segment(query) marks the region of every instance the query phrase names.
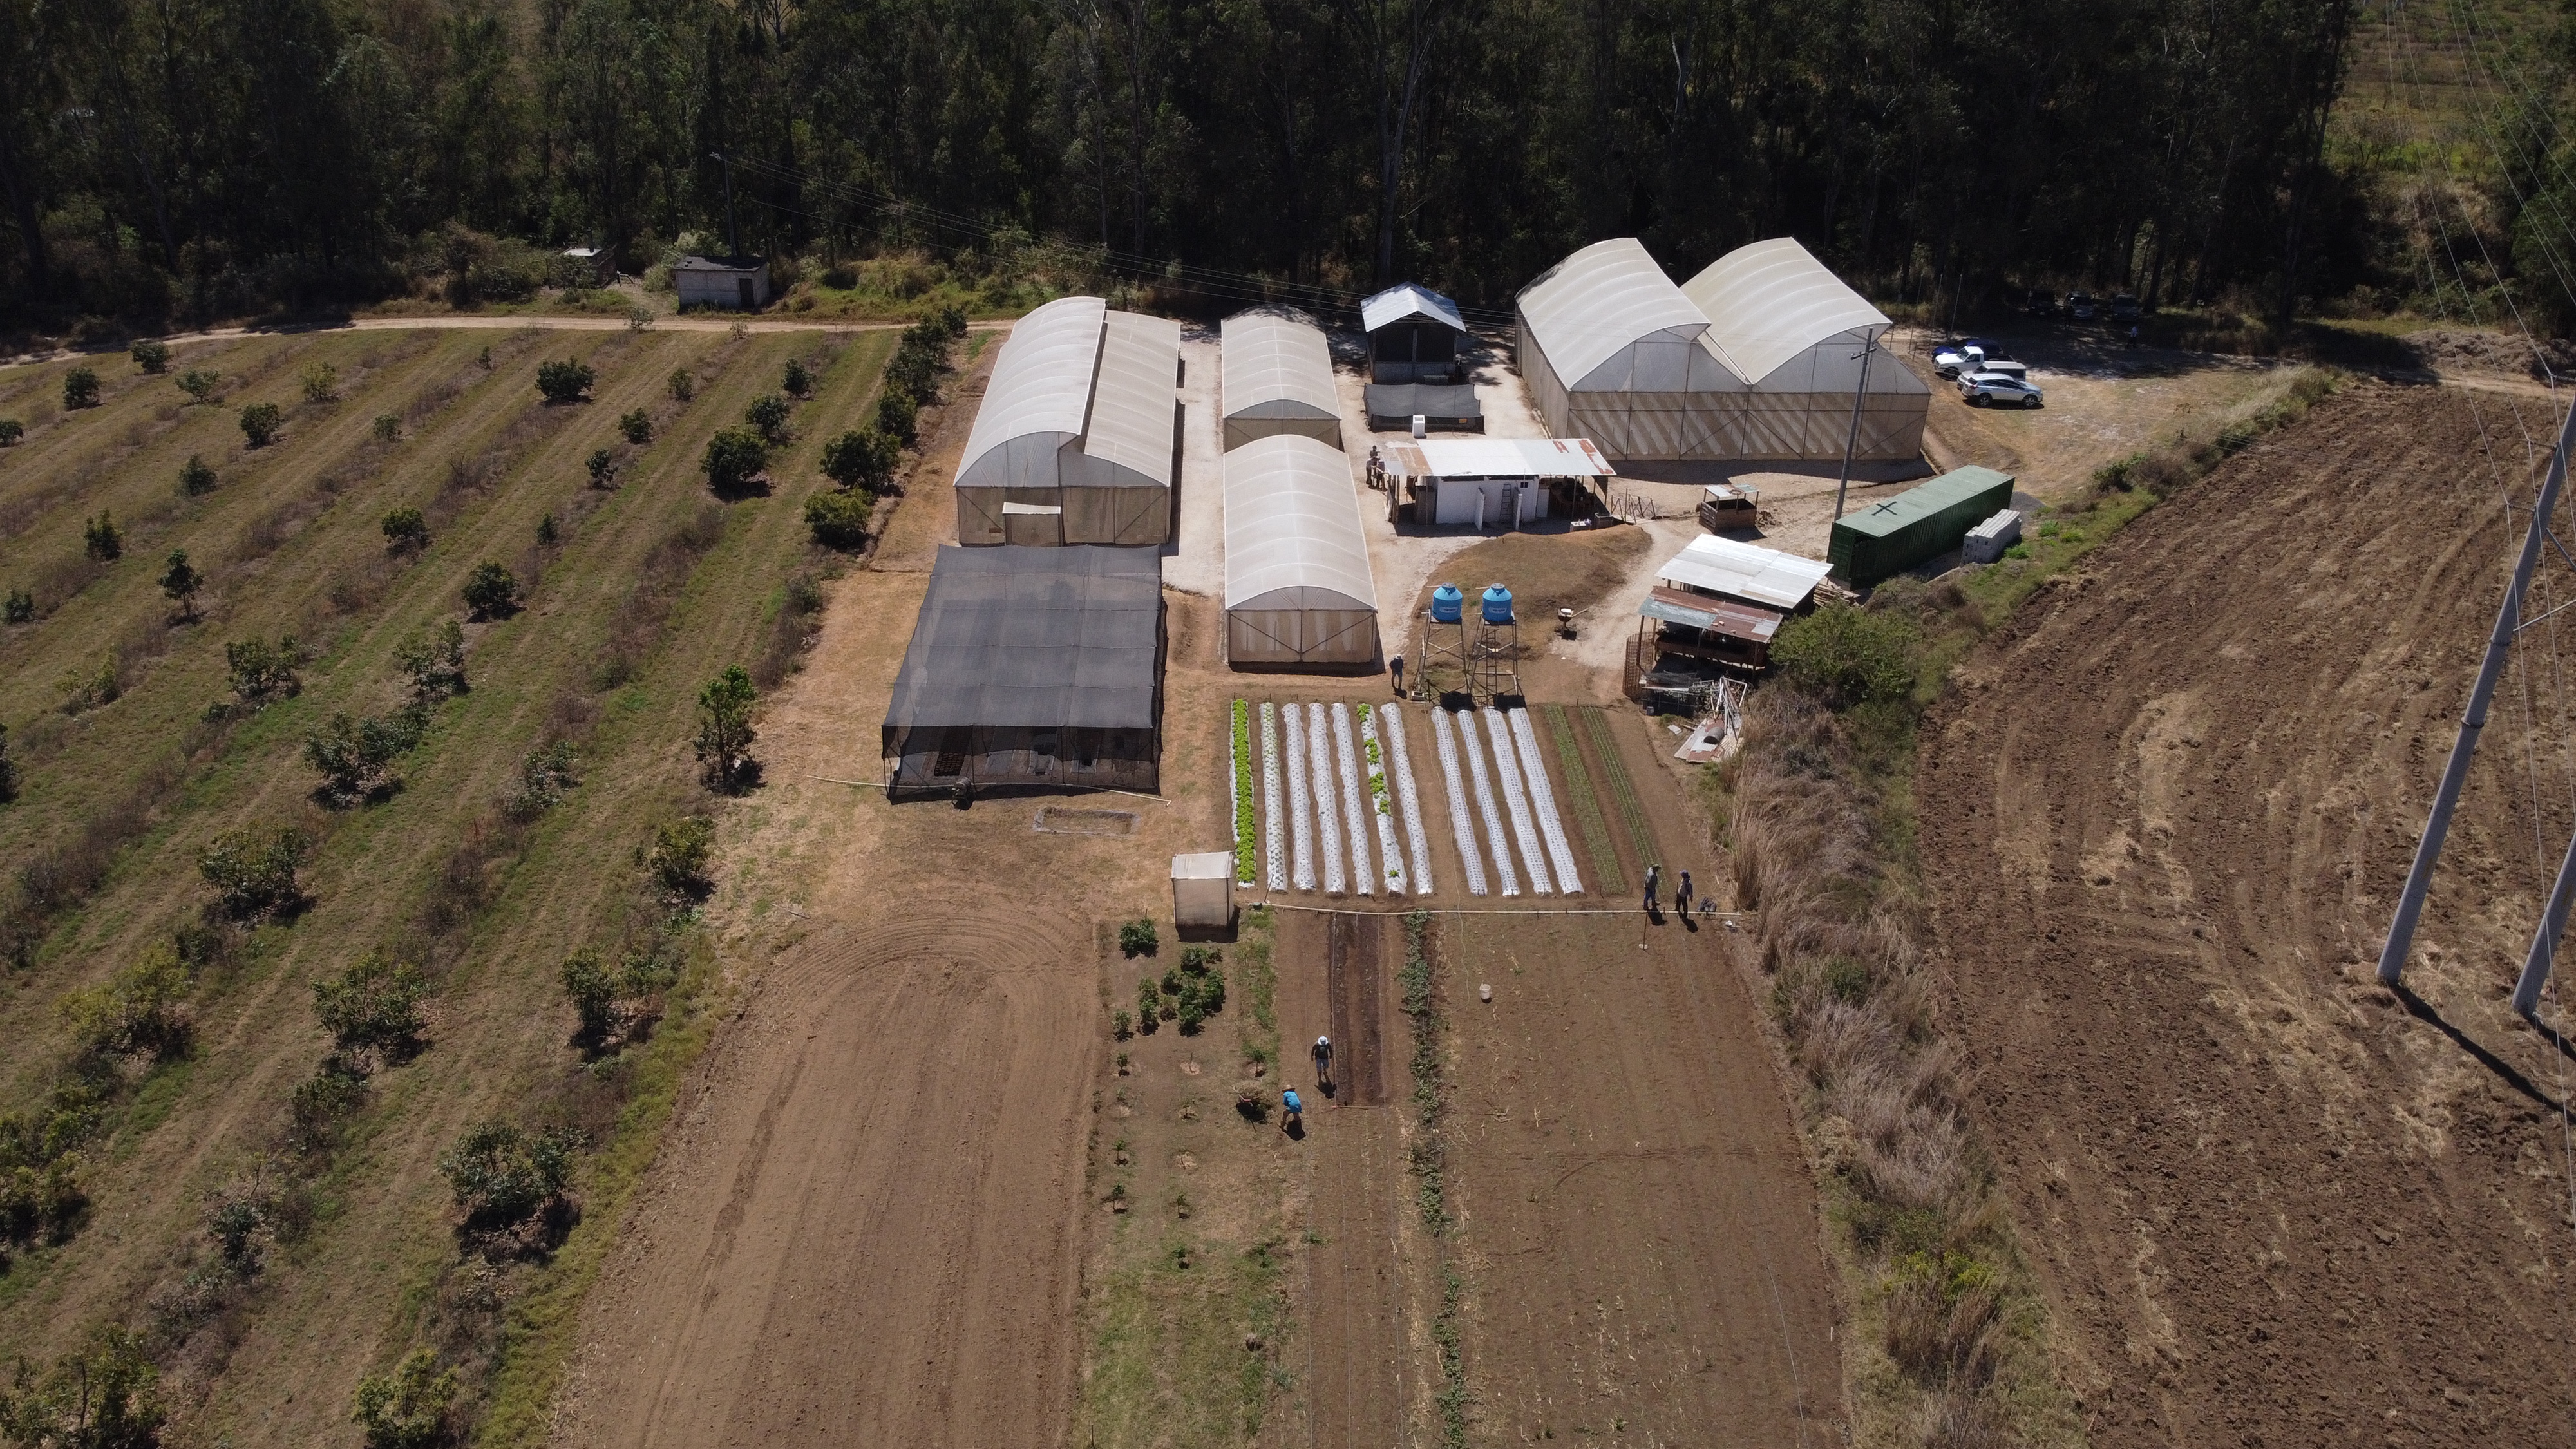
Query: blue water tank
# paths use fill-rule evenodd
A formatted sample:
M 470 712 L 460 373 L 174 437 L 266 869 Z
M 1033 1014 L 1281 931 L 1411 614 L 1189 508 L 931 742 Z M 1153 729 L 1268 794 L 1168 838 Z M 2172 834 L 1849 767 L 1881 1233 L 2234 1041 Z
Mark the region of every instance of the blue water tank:
M 1507 624 L 1513 622 L 1512 596 L 1504 585 L 1497 583 L 1488 586 L 1481 598 L 1482 617 L 1486 624 Z
M 1455 584 L 1443 582 L 1437 585 L 1432 593 L 1431 614 L 1433 621 L 1441 623 L 1457 623 L 1461 621 L 1463 612 L 1463 593 Z

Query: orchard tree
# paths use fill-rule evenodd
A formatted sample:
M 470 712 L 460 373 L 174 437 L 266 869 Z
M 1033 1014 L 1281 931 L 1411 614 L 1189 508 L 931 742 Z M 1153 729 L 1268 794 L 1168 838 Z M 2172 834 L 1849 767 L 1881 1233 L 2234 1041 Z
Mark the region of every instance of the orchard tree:
M 732 794 L 748 787 L 758 779 L 759 767 L 749 754 L 757 736 L 750 718 L 758 696 L 747 671 L 734 664 L 706 686 L 699 695 L 699 725 L 694 752 L 711 786 Z

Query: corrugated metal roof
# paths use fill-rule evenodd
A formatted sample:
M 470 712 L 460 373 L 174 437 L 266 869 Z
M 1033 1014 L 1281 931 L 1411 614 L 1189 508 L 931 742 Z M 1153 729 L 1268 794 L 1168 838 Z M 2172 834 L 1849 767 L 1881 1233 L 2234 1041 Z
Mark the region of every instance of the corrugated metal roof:
M 1699 340 L 1747 382 L 1757 385 L 1792 358 L 1835 336 L 1882 333 L 1891 323 L 1791 237 L 1750 243 L 1716 260 L 1679 289 L 1710 324 Z
M 1367 298 L 1360 304 L 1364 331 L 1373 332 L 1398 321 L 1415 318 L 1441 322 L 1462 333 L 1467 330 L 1455 303 L 1446 297 L 1414 283 L 1402 283 Z
M 1459 438 L 1397 443 L 1385 448 L 1391 469 L 1404 476 L 1459 478 L 1616 476 L 1615 470 L 1589 439 Z
M 1941 475 L 1903 493 L 1845 515 L 1835 526 L 1874 536 L 1886 536 L 1910 524 L 2003 485 L 2007 490 L 2014 479 L 1996 470 L 1972 465 Z
M 1830 571 L 1826 563 L 1712 535 L 1695 538 L 1682 552 L 1657 569 L 1657 582 L 1713 592 L 1784 609 L 1797 609 Z
M 1377 609 L 1366 540 L 1348 458 L 1338 449 L 1302 434 L 1276 434 L 1249 441 L 1224 455 L 1225 607 Z
M 1117 485 L 1171 485 L 1181 329 L 1177 321 L 1124 312 L 1107 312 L 1103 324 L 1098 363 L 1082 450 L 1084 456 L 1111 464 L 1118 468 Z
M 1053 486 L 1057 481 L 1055 450 L 1081 435 L 1090 407 L 1093 377 L 1107 306 L 1097 297 L 1066 297 L 1047 303 L 1022 317 L 1003 341 L 956 474 L 958 486 Z M 1031 446 L 1008 447 L 1022 438 L 1031 440 Z
M 1576 251 L 1519 294 L 1519 311 L 1557 377 L 1568 390 L 1582 389 L 1594 371 L 1638 342 L 1660 337 L 1684 343 L 1695 339 L 1709 327 L 1709 318 L 1683 294 L 1635 237 L 1601 241 Z
M 1655 590 L 1641 605 L 1639 615 L 1766 644 L 1775 636 L 1784 619 L 1782 613 L 1729 600 L 1718 600 L 1666 590 Z
M 1338 417 L 1338 399 L 1332 375 L 1330 352 L 1323 332 L 1312 325 L 1273 314 L 1246 313 L 1225 319 L 1221 329 L 1221 399 L 1225 417 Z

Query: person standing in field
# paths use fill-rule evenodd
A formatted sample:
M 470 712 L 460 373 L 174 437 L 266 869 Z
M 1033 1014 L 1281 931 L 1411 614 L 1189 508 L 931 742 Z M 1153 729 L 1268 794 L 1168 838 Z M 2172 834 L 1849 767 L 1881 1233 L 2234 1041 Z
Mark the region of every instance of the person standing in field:
M 1656 912 L 1660 881 L 1660 863 L 1650 863 L 1645 876 L 1643 899 L 1643 909 L 1650 915 Z
M 1320 1085 L 1329 1086 L 1332 1080 L 1332 1069 L 1333 1047 L 1328 1035 L 1319 1035 L 1312 1049 L 1317 1079 Z
M 1400 652 L 1391 657 L 1390 662 L 1394 693 L 1400 697 L 1403 693 L 1404 657 Z
M 1687 869 L 1680 872 L 1675 898 L 1677 907 L 1680 914 L 1686 917 L 1690 914 L 1694 893 L 1694 888 L 1691 875 Z

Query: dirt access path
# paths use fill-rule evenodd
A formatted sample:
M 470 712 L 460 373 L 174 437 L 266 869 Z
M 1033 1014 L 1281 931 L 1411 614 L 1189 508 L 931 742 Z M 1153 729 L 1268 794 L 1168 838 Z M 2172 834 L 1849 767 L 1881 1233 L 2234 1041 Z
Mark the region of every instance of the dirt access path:
M 2520 535 L 2498 503 L 2505 484 L 2528 498 L 2526 435 L 2547 446 L 2547 407 L 2497 393 L 2361 383 L 2141 519 L 1972 659 L 1928 728 L 1921 791 L 1922 850 L 1983 1130 L 2056 1306 L 2058 1345 L 2095 1445 L 2572 1442 L 2568 1093 L 2576 1066 L 2502 1008 L 2569 820 L 2572 787 L 2557 623 L 2526 633 L 2463 800 L 2403 998 L 2378 988 L 2371 966 Z M 2567 570 L 2553 563 L 2527 617 L 2572 597 Z

